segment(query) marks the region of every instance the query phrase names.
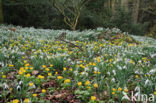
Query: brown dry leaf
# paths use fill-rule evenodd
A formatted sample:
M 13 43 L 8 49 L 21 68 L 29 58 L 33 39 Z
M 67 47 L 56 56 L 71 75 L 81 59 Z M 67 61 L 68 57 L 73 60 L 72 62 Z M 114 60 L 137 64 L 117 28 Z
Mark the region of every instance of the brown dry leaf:
M 66 93 L 62 93 L 62 94 L 55 95 L 56 100 L 57 99 L 61 98 L 65 98 L 67 94 Z
M 36 75 L 40 72 L 39 71 L 35 70 L 33 72 L 32 70 L 32 75 Z

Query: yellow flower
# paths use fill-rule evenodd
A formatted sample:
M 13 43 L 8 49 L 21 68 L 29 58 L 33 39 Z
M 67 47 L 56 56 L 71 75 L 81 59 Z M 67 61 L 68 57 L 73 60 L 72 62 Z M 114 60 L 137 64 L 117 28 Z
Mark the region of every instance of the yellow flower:
M 112 95 L 116 94 L 114 93 L 116 92 L 112 92 Z
M 64 67 L 65 68 L 63 68 L 65 72 L 66 70 L 68 69 Z
M 119 86 L 118 91 L 122 91 L 122 88 L 120 87 Z
M 14 89 L 12 88 L 8 89 L 10 90 L 10 92 Z
M 29 66 L 29 63 L 28 63 L 24 65 L 26 66 L 25 67 Z
M 89 90 L 92 88 L 89 86 L 86 88 Z
M 21 75 L 24 73 L 21 71 L 17 72 Z
M 100 57 L 97 57 L 97 62 L 100 62 Z
M 13 64 L 9 64 L 9 67 L 14 67 L 14 65 Z
M 70 81 L 70 79 L 67 79 L 63 82 L 65 83 L 69 83 Z
M 24 68 L 27 70 L 30 68 L 26 67 Z
M 42 68 L 46 68 L 46 66 L 44 65 L 42 65 Z
M 139 78 L 139 76 L 137 75 L 134 77 Z
M 46 72 L 47 71 L 51 70 L 49 68 L 45 68 Z
M 92 63 L 93 66 L 96 66 L 96 63 Z
M 112 91 L 115 92 L 117 90 L 114 88 L 112 88 Z
M 36 97 L 37 95 L 38 94 L 33 94 L 33 97 Z
M 154 95 L 156 95 L 156 91 L 155 90 Z
M 80 86 L 82 85 L 82 82 L 78 82 L 77 85 Z
M 51 65 L 50 63 L 50 67 L 53 67 L 52 63 Z
M 55 72 L 56 76 L 58 73 L 59 72 Z
M 89 85 L 90 83 L 89 79 L 88 81 L 85 82 L 85 85 Z
M 63 77 L 61 76 L 57 76 L 57 79 L 63 79 Z
M 91 100 L 94 101 L 96 100 L 96 97 L 95 96 L 91 96 Z
M 31 76 L 29 73 L 25 75 L 27 78 Z
M 27 63 L 27 60 L 24 60 L 24 63 Z
M 48 73 L 48 76 L 52 76 L 52 73 Z
M 42 93 L 46 93 L 46 90 L 44 89 L 42 89 Z
M 38 75 L 39 80 L 40 79 L 44 79 L 44 76 L 40 75 Z
M 71 71 L 73 71 L 73 69 L 71 68 L 68 69 Z
M 124 89 L 125 92 L 128 92 L 128 89 Z
M 19 103 L 19 101 L 20 100 L 16 99 L 11 102 L 13 103 Z
M 92 85 L 95 87 L 93 88 L 97 88 L 98 86 L 98 84 L 96 83 Z
M 30 101 L 27 97 L 24 101 L 24 103 L 29 103 Z
M 29 85 L 30 87 L 34 85 L 34 83 L 29 83 Z
M 30 67 L 30 70 L 33 70 L 33 67 Z
M 2 76 L 5 80 L 6 76 L 6 75 L 2 75 Z

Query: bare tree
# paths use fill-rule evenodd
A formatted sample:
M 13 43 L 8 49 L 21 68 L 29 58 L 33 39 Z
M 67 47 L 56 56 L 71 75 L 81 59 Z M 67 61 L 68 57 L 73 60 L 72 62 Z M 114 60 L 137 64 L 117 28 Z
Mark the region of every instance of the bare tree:
M 133 7 L 133 22 L 136 23 L 137 23 L 138 19 L 139 11 L 140 0 L 134 0 L 133 4 L 134 2 Z
M 76 26 L 77 26 L 81 11 L 83 7 L 87 4 L 89 0 L 52 0 L 53 6 L 63 15 L 65 24 L 67 24 L 72 30 L 76 30 Z
M 3 23 L 3 13 L 2 4 L 2 0 L 0 0 L 0 24 Z

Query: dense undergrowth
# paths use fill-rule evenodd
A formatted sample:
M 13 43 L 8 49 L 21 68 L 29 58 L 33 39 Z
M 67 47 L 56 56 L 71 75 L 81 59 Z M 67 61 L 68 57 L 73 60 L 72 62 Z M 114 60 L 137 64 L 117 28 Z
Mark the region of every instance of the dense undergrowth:
M 109 29 L 99 28 L 96 30 L 88 30 L 80 32 L 78 31 L 58 30 L 42 29 L 26 28 L 6 26 L 0 26 L 0 102 L 4 103 L 9 102 L 14 103 L 18 103 L 23 101 L 25 103 L 63 103 L 84 103 L 88 102 L 93 103 L 101 103 L 114 102 L 119 103 L 124 102 L 128 102 L 132 101 L 131 95 L 133 92 L 137 99 L 133 101 L 139 101 L 138 97 L 145 93 L 150 99 L 147 98 L 148 101 L 153 100 L 152 97 L 156 100 L 156 77 L 155 79 L 156 71 L 156 46 L 156 40 L 154 39 L 141 36 L 134 36 L 121 32 L 118 28 Z M 62 32 L 66 32 L 67 35 L 64 39 L 70 42 L 69 44 L 63 41 L 56 39 Z M 70 43 L 74 44 L 78 46 L 76 47 L 70 44 Z M 78 47 L 82 47 L 82 50 L 78 48 Z M 140 101 L 142 101 L 141 97 Z

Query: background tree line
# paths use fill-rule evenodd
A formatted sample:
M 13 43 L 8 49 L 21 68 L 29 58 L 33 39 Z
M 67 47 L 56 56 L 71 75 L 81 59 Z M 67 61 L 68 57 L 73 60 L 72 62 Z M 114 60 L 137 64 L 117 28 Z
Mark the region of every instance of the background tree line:
M 116 27 L 121 29 L 121 30 L 129 32 L 138 35 L 142 35 L 146 33 L 150 33 L 154 35 L 156 35 L 156 0 L 89 0 L 89 1 L 82 9 L 77 23 L 77 27 L 75 27 L 79 30 L 87 29 L 91 29 L 99 27 Z M 70 29 L 70 27 L 66 25 L 64 21 L 64 17 L 54 5 L 53 6 L 52 0 L 0 0 L 0 22 L 2 23 L 18 25 L 23 26 L 33 26 L 37 28 L 44 28 L 63 29 Z M 69 2 L 65 5 L 71 5 L 70 0 L 59 0 L 64 2 L 68 1 Z M 71 17 L 71 12 L 65 11 L 67 16 Z M 71 10 L 73 10 L 72 7 Z

